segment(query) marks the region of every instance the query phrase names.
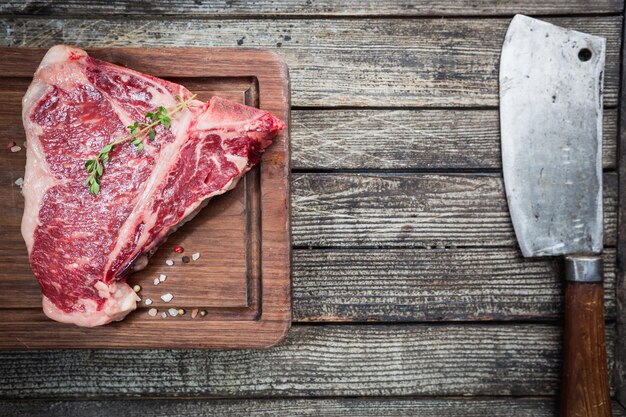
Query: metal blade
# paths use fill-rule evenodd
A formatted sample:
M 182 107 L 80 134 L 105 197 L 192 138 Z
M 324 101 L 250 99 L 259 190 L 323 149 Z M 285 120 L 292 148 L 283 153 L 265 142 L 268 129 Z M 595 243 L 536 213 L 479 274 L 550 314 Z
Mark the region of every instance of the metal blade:
M 602 87 L 606 40 L 602 38 L 566 29 L 518 14 L 511 22 L 503 45 L 500 67 L 500 112 L 503 167 L 506 192 L 511 216 L 518 241 L 524 256 L 544 256 L 577 253 L 599 253 L 603 246 L 601 141 L 602 135 Z

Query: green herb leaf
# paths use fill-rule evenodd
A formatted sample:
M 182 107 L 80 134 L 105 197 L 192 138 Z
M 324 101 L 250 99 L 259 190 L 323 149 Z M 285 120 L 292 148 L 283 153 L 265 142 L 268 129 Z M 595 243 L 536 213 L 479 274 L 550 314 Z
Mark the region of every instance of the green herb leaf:
M 130 130 L 131 135 L 134 136 L 137 132 L 138 126 L 139 128 L 139 124 L 138 122 L 134 122 L 134 123 L 126 127 Z
M 90 185 L 90 192 L 95 195 L 99 193 L 100 187 L 98 183 L 94 181 Z
M 149 139 L 152 141 L 156 140 L 155 139 L 155 135 L 156 135 L 154 130 L 152 129 L 150 129 L 149 132 Z

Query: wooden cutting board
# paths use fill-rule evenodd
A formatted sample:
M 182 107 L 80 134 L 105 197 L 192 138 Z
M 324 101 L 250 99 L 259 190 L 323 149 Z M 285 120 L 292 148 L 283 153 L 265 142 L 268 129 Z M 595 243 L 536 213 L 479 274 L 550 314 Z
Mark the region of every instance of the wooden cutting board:
M 205 101 L 216 95 L 269 111 L 288 124 L 264 155 L 260 164 L 246 175 L 234 190 L 216 198 L 195 218 L 173 234 L 151 259 L 146 269 L 129 277 L 128 283 L 141 285 L 139 308 L 123 321 L 91 329 L 58 323 L 48 319 L 41 310 L 41 294 L 28 262 L 27 250 L 19 232 L 24 200 L 15 181 L 24 176 L 26 149 L 13 153 L 7 148 L 8 142 L 14 141 L 23 148 L 25 139 L 21 118 L 21 100 L 46 49 L 0 48 L 0 183 L 0 348 L 21 349 L 40 348 L 260 348 L 272 346 L 283 338 L 290 326 L 291 314 L 290 271 L 289 123 L 290 107 L 288 69 L 280 58 L 271 52 L 245 49 L 187 48 L 112 48 L 87 50 L 92 56 L 182 84 Z M 185 315 L 163 318 L 159 315 L 170 308 L 183 308 Z M 182 256 L 190 256 L 200 252 L 200 259 L 183 264 Z M 175 298 L 169 303 L 163 302 L 159 296 L 171 292 Z M 155 286 L 153 280 L 161 274 L 167 275 L 166 281 Z M 157 307 L 159 314 L 155 317 L 148 316 L 148 309 Z M 172 251 L 177 244 L 186 249 L 181 255 Z M 207 314 L 190 317 L 194 309 Z M 154 303 L 148 308 L 144 302 L 149 297 Z M 165 265 L 168 258 L 175 262 L 174 266 Z

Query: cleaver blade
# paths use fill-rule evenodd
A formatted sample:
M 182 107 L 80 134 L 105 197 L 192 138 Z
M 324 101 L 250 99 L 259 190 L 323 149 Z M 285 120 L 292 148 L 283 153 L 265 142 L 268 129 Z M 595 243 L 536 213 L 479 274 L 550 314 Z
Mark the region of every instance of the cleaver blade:
M 529 257 L 564 255 L 564 290 L 563 374 L 561 390 L 561 417 L 611 417 L 606 351 L 602 275 L 603 218 L 602 213 L 602 89 L 606 42 L 602 38 L 566 29 L 518 14 L 510 24 L 503 46 L 500 65 L 500 113 L 503 168 L 506 193 L 514 229 L 523 255 Z
M 505 186 L 510 213 L 519 245 L 525 257 L 571 254 L 592 254 L 601 252 L 603 244 L 602 195 L 602 89 L 606 42 L 604 38 L 561 28 L 546 22 L 517 14 L 510 24 L 502 50 L 500 66 L 500 112 L 502 155 Z

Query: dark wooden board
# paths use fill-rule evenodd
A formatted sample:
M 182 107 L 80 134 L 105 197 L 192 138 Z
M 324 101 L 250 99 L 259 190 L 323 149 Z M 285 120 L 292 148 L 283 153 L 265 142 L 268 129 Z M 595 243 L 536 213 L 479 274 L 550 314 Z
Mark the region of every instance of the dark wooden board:
M 15 417 L 19 416 L 40 417 L 109 417 L 114 416 L 137 417 L 199 417 L 203 416 L 220 417 L 246 416 L 263 417 L 391 417 L 409 416 L 432 417 L 554 417 L 557 406 L 556 402 L 548 398 L 344 398 L 335 398 L 313 399 L 304 398 L 300 399 L 246 399 L 224 400 L 188 399 L 182 400 L 143 399 L 127 401 L 117 400 L 65 401 L 52 400 L 34 401 L 0 401 L 0 417 Z M 613 417 L 626 416 L 623 408 L 618 402 L 612 401 Z
M 293 110 L 292 115 L 292 168 L 299 170 L 397 170 L 442 169 L 450 171 L 457 169 L 492 170 L 501 168 L 499 110 L 465 109 L 374 110 L 370 109 L 316 109 L 312 110 Z M 614 108 L 604 110 L 603 139 L 603 169 L 616 169 L 618 111 Z
M 471 16 L 500 15 L 520 13 L 549 14 L 579 14 L 618 13 L 623 10 L 623 0 L 573 0 L 565 2 L 558 0 L 521 0 L 509 1 L 487 0 L 463 0 L 457 1 L 435 0 L 420 1 L 410 0 L 389 0 L 385 1 L 373 0 L 325 1 L 263 0 L 235 2 L 226 0 L 214 1 L 182 0 L 141 0 L 92 0 L 88 3 L 83 0 L 61 0 L 49 1 L 13 0 L 0 5 L 0 13 L 39 16 L 80 16 L 89 17 L 92 10 L 97 9 L 99 16 L 157 16 L 161 15 L 178 16 L 204 16 L 209 17 L 216 14 L 246 18 L 251 15 L 258 16 L 359 16 L 451 16 L 462 15 Z
M 0 399 L 62 398 L 159 397 L 223 397 L 228 398 L 259 397 L 346 396 L 468 396 L 472 395 L 489 396 L 553 396 L 558 391 L 561 359 L 561 328 L 555 325 L 533 324 L 416 324 L 294 326 L 283 343 L 270 350 L 210 351 L 206 350 L 154 350 L 132 351 L 106 350 L 76 350 L 33 352 L 4 352 L 0 364 Z M 610 325 L 606 328 L 610 370 L 614 369 L 615 326 Z
M 395 249 L 297 249 L 293 251 L 293 288 L 294 322 L 389 322 L 495 320 L 509 321 L 520 320 L 558 320 L 562 314 L 562 265 L 558 258 L 523 258 L 517 248 Z M 615 320 L 617 307 L 615 296 L 616 274 L 616 250 L 608 247 L 604 252 L 605 304 L 607 320 Z
M 384 173 L 294 173 L 292 182 L 293 226 L 293 240 L 295 245 L 306 247 L 441 247 L 473 247 L 516 246 L 516 241 L 509 214 L 501 174 L 440 174 Z M 604 192 L 604 208 L 605 246 L 616 245 L 617 199 L 617 176 L 613 173 L 606 173 L 603 180 Z
M 211 19 L 173 18 L 152 20 L 134 19 L 108 19 L 0 17 L 0 33 L 6 34 L 0 41 L 0 45 L 11 46 L 27 45 L 46 47 L 59 43 L 78 43 L 84 46 L 181 46 L 196 45 L 216 47 L 237 47 L 270 48 L 281 53 L 290 68 L 294 106 L 321 107 L 337 106 L 448 107 L 498 106 L 498 70 L 501 48 L 510 18 L 490 18 L 488 23 L 480 19 L 433 19 L 429 18 L 387 19 L 260 19 L 242 20 L 222 18 L 217 15 Z M 607 38 L 607 51 L 604 84 L 604 102 L 606 106 L 617 106 L 622 16 L 607 16 L 551 18 L 546 20 L 556 24 Z
M 261 164 L 248 174 L 233 191 L 216 198 L 195 218 L 170 237 L 151 259 L 149 267 L 127 279 L 129 283 L 142 285 L 140 307 L 123 321 L 94 329 L 86 329 L 51 321 L 43 315 L 39 288 L 29 266 L 25 246 L 21 240 L 20 227 L 23 199 L 14 181 L 24 173 L 25 151 L 14 153 L 7 151 L 5 143 L 0 154 L 0 227 L 0 348 L 84 348 L 101 347 L 124 348 L 246 348 L 270 346 L 282 339 L 290 324 L 289 144 L 289 128 L 282 132 L 264 155 Z M 268 110 L 289 124 L 289 93 L 287 68 L 274 53 L 262 51 L 199 48 L 175 49 L 98 49 L 89 51 L 93 56 L 183 84 L 204 100 L 217 95 Z M 24 133 L 21 127 L 21 99 L 45 49 L 4 48 L 0 53 L 5 58 L 0 65 L 0 136 L 6 141 L 12 140 L 23 146 Z M 173 307 L 186 309 L 187 314 L 173 318 L 150 317 L 146 311 L 153 306 L 161 312 Z M 199 251 L 201 258 L 186 265 L 181 262 L 182 255 L 173 252 L 175 244 L 186 248 L 185 256 Z M 195 308 L 209 312 L 205 317 L 191 318 L 191 311 Z M 167 274 L 167 280 L 156 287 L 152 281 L 161 274 Z M 159 296 L 169 292 L 174 293 L 174 300 L 167 304 Z M 165 266 L 166 259 L 174 259 L 175 266 Z M 147 297 L 155 302 L 149 307 L 143 302 Z

